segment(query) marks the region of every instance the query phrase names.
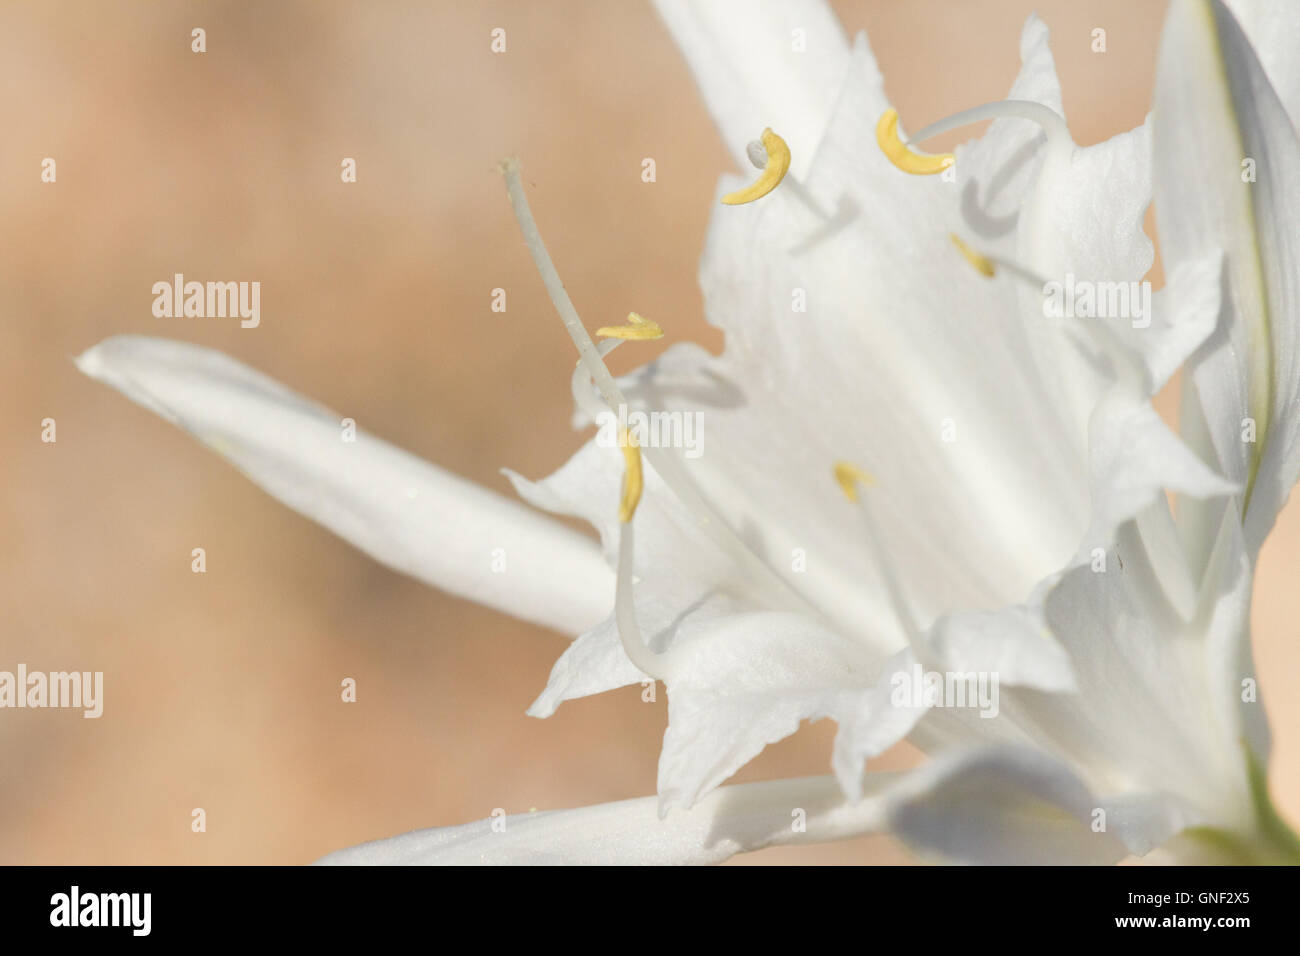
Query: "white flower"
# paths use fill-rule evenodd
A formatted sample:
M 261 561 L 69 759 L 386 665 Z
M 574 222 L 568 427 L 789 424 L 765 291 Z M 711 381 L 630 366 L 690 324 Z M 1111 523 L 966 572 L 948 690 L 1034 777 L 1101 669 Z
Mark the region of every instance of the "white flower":
M 823 840 L 888 828 L 923 853 L 973 862 L 1110 862 L 1155 848 L 1225 847 L 1253 858 L 1298 852 L 1262 788 L 1268 733 L 1252 684 L 1248 615 L 1253 560 L 1299 470 L 1294 326 L 1300 251 L 1283 230 L 1300 202 L 1296 131 L 1235 20 L 1214 0 L 1175 1 L 1165 30 L 1153 122 L 1094 147 L 1075 147 L 1066 128 L 1045 26 L 1031 17 L 1021 38 L 1022 70 L 1006 102 L 977 108 L 921 131 L 915 142 L 979 119 L 996 118 L 983 138 L 958 150 L 950 175 L 910 177 L 894 166 L 946 168 L 891 139 L 890 107 L 864 36 L 850 47 L 824 4 L 803 0 L 739 14 L 732 3 L 658 2 L 739 165 L 768 159 L 762 199 L 716 209 L 700 273 L 709 317 L 728 333 L 723 357 L 684 345 L 615 383 L 565 293 L 533 222 L 516 168 L 504 167 L 512 201 L 541 274 L 582 357 L 573 384 L 583 424 L 608 407 L 704 414 L 705 454 L 589 442 L 559 472 L 536 484 L 511 473 L 517 491 L 539 509 L 584 518 L 599 530 L 604 550 L 541 516 L 366 436 L 340 443 L 338 417 L 214 351 L 161 340 L 119 336 L 86 352 L 79 367 L 192 432 L 277 497 L 394 567 L 491 606 L 577 635 L 529 713 L 545 717 L 565 700 L 656 677 L 668 686 L 669 716 L 654 798 L 602 806 L 415 833 L 335 854 L 328 862 L 707 862 L 772 843 Z M 1151 309 L 1088 319 L 1045 315 L 1044 283 L 1138 283 L 1153 257 L 1140 223 L 1150 198 L 1153 154 L 1158 216 L 1170 279 Z M 838 722 L 832 777 L 715 788 L 765 746 L 827 715 Z M 898 696 L 899 677 L 919 670 L 997 675 L 999 716 Z M 1182 440 L 1160 421 L 1148 399 L 1188 359 L 1192 432 Z M 907 735 L 934 759 L 901 775 L 864 774 L 865 762 Z M 1295 19 L 1264 5 L 1251 9 L 1261 49 Z M 507 542 L 512 572 L 494 576 L 475 553 L 484 541 Z M 1258 182 L 1242 184 L 1242 157 L 1256 159 Z M 805 31 L 808 53 L 791 50 L 793 29 Z M 1245 417 L 1258 425 L 1254 444 L 1240 440 Z M 720 195 L 745 185 L 728 176 Z

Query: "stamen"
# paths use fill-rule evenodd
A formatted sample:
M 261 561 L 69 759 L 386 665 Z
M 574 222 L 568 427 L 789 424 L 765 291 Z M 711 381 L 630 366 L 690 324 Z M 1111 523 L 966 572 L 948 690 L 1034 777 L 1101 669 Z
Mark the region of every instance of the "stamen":
M 866 486 L 873 485 L 875 480 L 871 474 L 851 463 L 843 461 L 834 463 L 833 470 L 834 476 L 846 498 L 851 502 L 858 502 L 857 486 L 859 482 Z
M 595 333 L 597 337 L 614 338 L 626 340 L 651 340 L 661 338 L 664 333 L 662 328 L 655 322 L 644 318 L 637 313 L 631 311 L 628 315 L 628 324 L 623 326 L 607 327 L 600 327 Z
M 761 142 L 766 151 L 766 161 L 762 173 L 754 183 L 743 189 L 724 195 L 721 200 L 723 204 L 736 205 L 752 202 L 770 193 L 779 185 L 789 169 L 791 158 L 789 147 L 783 139 L 769 128 L 763 131 Z M 751 163 L 754 159 L 754 152 L 750 150 Z
M 632 435 L 626 429 L 622 429 L 619 438 L 625 461 L 625 472 L 622 496 L 619 509 L 619 521 L 624 524 L 631 522 L 641 498 L 643 483 L 641 453 Z
M 964 258 L 981 274 L 992 279 L 996 273 L 996 265 L 991 259 L 975 251 L 956 234 L 952 233 L 949 237 L 954 245 Z
M 510 158 L 500 164 L 513 210 L 529 252 L 566 330 L 579 353 L 581 364 L 609 410 L 615 411 L 628 403 L 603 361 L 602 354 L 587 332 L 548 253 L 528 204 L 517 160 Z M 699 494 L 674 451 L 661 448 L 646 448 L 645 454 L 658 476 L 695 519 L 699 529 L 734 560 L 757 588 L 763 588 L 775 603 L 787 608 L 806 610 L 809 603 L 755 553 Z M 617 341 L 602 343 L 602 349 L 614 348 Z
M 884 155 L 898 168 L 904 172 L 915 175 L 932 175 L 941 173 L 953 164 L 955 157 L 950 153 L 925 155 L 914 152 L 900 139 L 898 132 L 898 114 L 896 109 L 890 107 L 881 115 L 876 128 L 877 142 Z
M 794 175 L 787 172 L 781 183 L 783 191 L 791 194 L 817 217 L 822 220 L 829 220 L 829 216 L 802 185 Z M 756 140 L 748 143 L 746 149 L 749 160 L 757 169 L 764 170 L 768 162 L 768 151 L 762 142 Z

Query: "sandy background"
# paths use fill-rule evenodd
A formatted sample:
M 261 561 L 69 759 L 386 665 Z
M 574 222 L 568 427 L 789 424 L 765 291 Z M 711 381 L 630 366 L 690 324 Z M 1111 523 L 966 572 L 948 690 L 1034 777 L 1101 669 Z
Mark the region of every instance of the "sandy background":
M 638 687 L 567 704 L 547 722 L 523 716 L 565 640 L 436 592 L 387 570 L 276 503 L 177 430 L 76 372 L 69 357 L 115 332 L 169 335 L 225 349 L 392 441 L 502 491 L 501 465 L 538 477 L 563 462 L 580 440 L 568 427 L 571 351 L 521 245 L 494 164 L 508 153 L 523 156 L 536 217 L 589 327 L 637 310 L 663 321 L 671 337 L 721 348 L 721 336 L 703 324 L 695 276 L 715 181 L 730 163 L 679 56 L 649 6 L 637 2 L 396 3 L 44 2 L 0 4 L 0 220 L 5 242 L 0 264 L 0 668 L 104 670 L 107 712 L 96 722 L 69 711 L 0 711 L 0 863 L 300 863 L 365 839 L 485 817 L 493 808 L 566 807 L 652 793 L 665 704 L 641 704 Z M 1092 143 L 1140 123 L 1149 103 L 1162 2 L 865 2 L 834 3 L 849 30 L 868 29 L 894 99 L 910 126 L 1004 95 L 1018 68 L 1018 30 L 1032 8 L 1048 21 L 1076 141 Z M 1293 628 L 1300 557 L 1300 509 L 1293 505 L 1264 550 L 1256 590 L 1256 646 L 1277 742 L 1274 788 L 1283 811 L 1300 819 L 1300 706 L 1283 681 L 1300 666 Z M 194 278 L 262 281 L 262 326 L 244 331 L 231 320 L 154 319 L 150 286 L 180 270 Z M 833 727 L 823 722 L 770 749 L 737 779 L 826 772 Z M 900 861 L 905 854 L 887 838 L 869 838 L 831 847 L 769 850 L 748 861 Z M 506 27 L 510 52 L 492 56 L 488 31 Z M 358 679 L 359 703 L 339 703 L 341 677 Z M 358 159 L 359 183 L 339 183 L 342 157 Z M 1089 52 L 1092 27 L 1108 29 L 1109 53 Z M 641 157 L 657 158 L 658 183 L 639 182 Z M 39 162 L 57 158 L 58 184 L 41 184 Z M 509 289 L 509 312 L 490 312 L 490 291 Z M 190 550 L 207 549 L 208 573 L 190 573 Z M 44 417 L 57 419 L 58 444 L 38 440 Z M 207 53 L 190 53 L 192 27 L 207 29 Z M 207 810 L 207 833 L 190 832 L 193 807 Z M 880 762 L 901 767 L 914 758 L 904 747 Z

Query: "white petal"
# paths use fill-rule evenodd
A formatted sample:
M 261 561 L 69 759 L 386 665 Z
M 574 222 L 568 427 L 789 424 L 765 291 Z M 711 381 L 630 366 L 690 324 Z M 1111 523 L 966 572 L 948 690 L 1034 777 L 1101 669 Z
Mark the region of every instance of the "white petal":
M 1223 550 L 1216 574 L 1208 575 L 1192 616 L 1185 618 L 1163 590 L 1160 574 L 1136 521 L 1123 525 L 1115 547 L 1101 572 L 1082 566 L 1067 574 L 1045 603 L 1048 623 L 1071 657 L 1079 687 L 1077 697 L 1027 698 L 1009 705 L 1016 718 L 1074 758 L 1093 787 L 1112 795 L 1164 794 L 1181 808 L 1186 825 L 1229 822 L 1249 806 L 1237 700 L 1243 677 L 1253 676 L 1242 653 L 1245 596 L 1249 593 L 1248 565 Z M 1158 843 L 1168 834 L 1152 834 L 1149 843 Z
M 690 806 L 772 743 L 794 733 L 802 721 L 830 717 L 842 725 L 833 762 L 844 791 L 853 800 L 860 796 L 865 761 L 883 752 L 907 734 L 926 708 L 920 700 L 913 706 L 895 706 L 891 699 L 893 674 L 909 671 L 914 659 L 908 650 L 883 663 L 866 650 L 800 615 L 768 612 L 728 616 L 698 629 L 684 628 L 665 664 L 670 716 L 659 764 L 661 813 L 675 806 Z
M 604 616 L 612 605 L 613 577 L 596 544 L 530 509 L 451 474 L 357 429 L 355 442 L 344 441 L 341 417 L 219 352 L 181 342 L 138 336 L 117 336 L 86 351 L 77 360 L 78 368 L 180 427 L 225 458 L 276 499 L 321 524 L 382 563 L 442 589 L 567 633 L 578 633 Z M 493 572 L 494 550 L 504 549 L 505 573 Z
M 1272 85 L 1278 94 L 1294 125 L 1300 116 L 1300 59 L 1295 54 L 1300 48 L 1300 9 L 1293 0 L 1227 0 L 1228 5 L 1249 39 Z
M 635 553 L 637 621 L 651 649 L 665 649 L 683 626 L 703 624 L 757 601 L 733 563 L 708 539 L 647 463 L 644 472 L 645 488 L 637 514 L 637 545 Z M 617 512 L 624 465 L 619 449 L 600 447 L 592 439 L 556 472 L 537 484 L 507 471 L 520 496 L 541 509 L 586 520 L 600 532 L 610 564 L 615 561 Z M 578 638 L 556 662 L 546 688 L 528 711 L 533 716 L 548 717 L 561 702 L 638 682 L 645 678 L 624 653 L 612 614 Z
M 464 825 L 418 831 L 341 850 L 318 861 L 321 865 L 669 865 L 718 863 L 737 853 L 775 845 L 826 842 L 891 828 L 919 851 L 966 863 L 1114 862 L 1126 853 L 1117 839 L 1090 830 L 1094 800 L 1069 772 L 1048 758 L 1022 750 L 1003 748 L 942 758 L 906 774 L 876 773 L 867 777 L 862 801 L 845 800 L 834 777 L 803 778 L 723 787 L 712 791 L 689 810 L 677 809 L 660 820 L 654 796 L 569 810 L 536 812 L 491 818 Z
M 1267 767 L 1270 750 L 1270 735 L 1266 712 L 1258 691 L 1258 682 L 1251 645 L 1250 611 L 1253 570 L 1248 558 L 1238 515 L 1234 509 L 1226 509 L 1211 560 L 1199 611 L 1204 637 L 1210 697 L 1219 735 L 1217 743 L 1222 751 L 1238 755 L 1243 741 L 1261 766 Z M 1244 794 L 1249 787 L 1241 787 L 1238 794 Z
M 1066 175 L 1052 184 L 1056 187 L 1050 198 L 1050 218 L 1056 227 L 1046 238 L 1056 246 L 1052 257 L 1059 267 L 1049 278 L 1058 278 L 1067 271 L 1079 278 L 1104 281 L 1140 279 L 1150 268 L 1154 258 L 1153 245 L 1142 226 L 1152 193 L 1151 132 L 1148 123 L 1093 146 L 1075 148 Z
M 1198 500 L 1237 492 L 1241 486 L 1216 474 L 1162 421 L 1146 397 L 1133 383 L 1122 383 L 1107 393 L 1094 411 L 1090 431 L 1090 481 L 1092 504 L 1090 527 L 1083 537 L 1078 561 L 1085 562 L 1094 547 L 1106 547 L 1113 539 L 1115 529 L 1170 490 Z
M 823 842 L 873 832 L 881 826 L 882 810 L 878 799 L 867 799 L 853 806 L 845 802 L 832 776 L 747 784 L 715 790 L 690 810 L 677 811 L 660 820 L 655 796 L 568 810 L 527 813 L 484 820 L 460 826 L 424 830 L 339 851 L 318 862 L 327 865 L 450 865 L 483 864 L 669 865 L 718 863 L 737 853 L 773 845 Z M 881 789 L 893 781 L 889 775 L 876 775 L 874 784 Z
M 1110 864 L 1126 856 L 1126 849 L 1109 831 L 1093 832 L 1092 823 L 1099 804 L 1084 785 L 1064 766 L 1045 756 L 1028 750 L 1000 748 L 942 757 L 911 773 L 890 797 L 889 827 L 913 849 L 959 862 L 1000 865 Z
M 1069 657 L 1052 636 L 1043 619 L 1038 600 L 1029 604 L 1014 606 L 994 612 L 982 611 L 958 611 L 940 618 L 927 637 L 928 659 L 936 669 L 954 673 L 996 674 L 1001 684 L 1033 687 L 1043 691 L 1062 692 L 1074 690 L 1075 684 Z
M 847 64 L 848 43 L 830 6 L 820 0 L 787 0 L 778 4 L 754 4 L 736 0 L 712 0 L 706 4 L 687 0 L 656 0 L 656 7 L 693 70 L 707 106 L 744 176 L 754 172 L 745 152 L 748 143 L 758 139 L 765 127 L 771 127 L 788 142 L 792 155 L 790 171 L 800 177 L 809 166 L 827 124 Z
M 1247 552 L 1255 555 L 1300 472 L 1300 370 L 1296 324 L 1300 301 L 1300 245 L 1294 237 L 1294 223 L 1300 219 L 1300 148 L 1295 131 L 1244 35 L 1221 3 L 1206 0 L 1171 5 L 1162 40 L 1156 90 L 1155 124 L 1157 215 L 1164 254 L 1174 268 L 1222 249 L 1226 256 L 1226 321 L 1190 362 L 1191 387 L 1185 405 L 1186 433 L 1205 459 L 1226 476 L 1249 490 L 1245 522 Z M 1203 551 L 1212 544 L 1217 520 L 1199 516 Z M 1242 441 L 1246 418 L 1256 422 L 1256 442 Z M 1245 182 L 1246 163 L 1254 163 L 1257 182 Z
M 1214 249 L 1201 258 L 1177 263 L 1171 269 L 1164 288 L 1153 295 L 1153 312 L 1150 326 L 1143 328 L 1140 323 L 1118 321 L 1113 327 L 1127 345 L 1143 357 L 1147 372 L 1146 393 L 1154 395 L 1217 329 L 1222 309 L 1222 282 L 1224 258 L 1220 250 Z

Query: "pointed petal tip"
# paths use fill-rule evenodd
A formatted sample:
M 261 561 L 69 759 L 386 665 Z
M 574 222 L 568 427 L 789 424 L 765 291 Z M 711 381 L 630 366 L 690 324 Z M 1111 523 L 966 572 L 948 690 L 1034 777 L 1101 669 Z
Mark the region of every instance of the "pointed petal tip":
M 102 340 L 79 354 L 72 357 L 72 361 L 79 371 L 91 378 L 101 381 L 109 381 L 109 360 L 107 354 L 119 343 L 131 336 L 116 335 Z

